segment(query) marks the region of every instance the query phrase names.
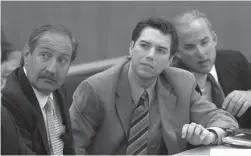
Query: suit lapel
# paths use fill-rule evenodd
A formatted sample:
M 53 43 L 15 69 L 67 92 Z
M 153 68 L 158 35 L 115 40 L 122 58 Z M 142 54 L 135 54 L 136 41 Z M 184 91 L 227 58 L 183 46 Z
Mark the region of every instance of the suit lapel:
M 168 150 L 168 154 L 171 154 L 176 153 L 179 151 L 180 151 L 178 143 L 176 134 L 174 130 L 174 125 L 173 120 L 175 116 L 176 106 L 177 97 L 174 95 L 172 86 L 166 80 L 159 78 L 158 79 L 156 88 L 157 92 L 157 99 L 159 107 L 159 110 L 161 118 L 161 124 L 162 128 L 163 136 L 164 141 Z M 162 82 L 162 80 L 165 81 L 167 82 Z
M 230 77 L 234 77 L 235 75 L 235 73 L 232 73 L 232 68 L 228 66 L 226 66 L 222 63 L 221 59 L 222 61 L 221 55 L 219 55 L 220 50 L 219 53 L 217 50 L 216 55 L 215 66 L 219 82 L 220 86 L 222 87 L 223 91 L 225 94 L 226 96 L 227 92 L 227 87 L 226 82 L 228 82 L 229 78 Z M 227 68 L 228 67 L 230 68 Z
M 75 153 L 72 146 L 73 144 L 73 140 L 71 131 L 71 127 L 69 113 L 65 103 L 64 100 L 65 95 L 63 91 L 65 91 L 60 89 L 61 90 L 57 90 L 54 92 L 54 96 L 56 99 L 57 103 L 59 107 L 60 112 L 59 112 L 61 116 L 63 132 L 60 137 L 64 143 L 63 154 L 66 155 L 74 155 Z
M 64 104 L 62 93 L 61 94 L 60 90 L 56 90 L 54 93 L 54 97 L 56 98 L 56 101 L 60 111 L 59 114 L 60 112 L 62 123 L 63 125 L 67 125 L 66 117 L 67 109 L 65 107 L 65 102 Z
M 45 147 L 47 153 L 49 154 L 50 152 L 49 144 L 48 143 L 47 134 L 43 118 L 39 103 L 33 90 L 30 83 L 29 82 L 25 74 L 23 69 L 21 68 L 20 67 L 19 73 L 19 77 L 21 84 L 20 82 L 23 91 L 26 96 L 32 105 L 33 113 L 36 116 L 37 120 L 38 121 L 33 122 L 33 124 L 37 124 L 37 126 L 41 135 L 42 140 Z
M 219 82 L 223 88 L 222 84 L 223 85 L 225 83 L 222 83 L 222 78 L 221 73 L 225 74 L 225 71 L 227 71 L 223 68 L 219 59 L 220 55 L 219 56 L 217 51 L 216 53 L 215 66 L 215 67 L 217 74 Z
M 129 62 L 123 68 L 121 72 L 119 81 L 118 82 L 117 92 L 116 103 L 116 109 L 122 125 L 126 135 L 128 138 L 128 131 L 130 128 L 130 124 L 132 116 L 132 100 L 130 88 L 128 77 Z

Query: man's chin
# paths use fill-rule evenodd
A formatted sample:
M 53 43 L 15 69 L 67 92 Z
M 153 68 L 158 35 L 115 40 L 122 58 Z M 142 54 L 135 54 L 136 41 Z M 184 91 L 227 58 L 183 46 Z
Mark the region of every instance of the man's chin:
M 199 66 L 195 69 L 192 71 L 203 74 L 208 74 L 211 70 L 213 66 L 211 63 L 210 65 L 204 66 Z
M 213 68 L 202 68 L 204 69 L 200 69 L 196 71 L 197 73 L 204 74 L 208 74 L 211 70 Z
M 141 71 L 140 76 L 143 80 L 147 80 L 152 79 L 155 77 L 157 77 L 152 73 L 146 72 L 142 72 Z
M 57 86 L 44 83 L 42 84 L 40 84 L 36 86 L 36 89 L 41 92 L 45 94 L 49 94 L 53 92 L 57 89 L 59 88 Z

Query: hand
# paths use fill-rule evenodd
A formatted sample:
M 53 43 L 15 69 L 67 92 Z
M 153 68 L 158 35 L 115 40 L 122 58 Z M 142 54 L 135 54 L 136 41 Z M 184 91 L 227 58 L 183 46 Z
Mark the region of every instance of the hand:
M 186 138 L 186 139 L 190 144 L 195 145 L 201 145 L 199 144 L 207 145 L 211 143 L 216 141 L 216 135 L 203 127 L 204 126 L 194 123 L 190 123 L 192 124 L 185 124 L 182 129 L 182 138 Z
M 238 116 L 238 117 L 242 116 L 251 105 L 251 91 L 240 91 L 236 90 L 232 92 L 231 92 L 225 99 L 222 105 L 222 108 L 233 115 L 234 116 Z

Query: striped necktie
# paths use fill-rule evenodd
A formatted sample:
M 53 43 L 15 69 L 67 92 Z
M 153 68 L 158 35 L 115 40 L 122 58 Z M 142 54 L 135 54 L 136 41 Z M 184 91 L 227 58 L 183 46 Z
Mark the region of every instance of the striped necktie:
M 128 145 L 126 153 L 128 155 L 140 155 L 147 154 L 147 150 L 148 134 L 149 114 L 148 107 L 149 109 L 149 101 L 147 91 L 145 90 L 140 99 L 135 109 L 134 110 L 132 119 L 131 124 L 131 126 L 129 134 Z
M 221 87 L 216 81 L 212 74 L 209 73 L 207 76 L 207 81 L 208 79 L 211 84 L 212 98 L 212 102 L 219 108 L 221 108 L 222 105 L 225 97 L 225 95 Z
M 63 155 L 63 143 L 60 139 L 60 135 L 61 135 L 59 123 L 53 103 L 52 99 L 49 97 L 47 102 L 45 106 L 45 110 L 47 119 L 47 123 L 49 136 L 49 142 L 51 149 L 51 154 L 54 155 Z

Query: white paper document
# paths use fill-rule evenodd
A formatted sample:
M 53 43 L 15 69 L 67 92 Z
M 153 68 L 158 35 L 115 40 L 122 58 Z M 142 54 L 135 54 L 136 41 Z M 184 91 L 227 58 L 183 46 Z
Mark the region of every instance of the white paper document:
M 251 149 L 211 149 L 210 152 L 210 156 L 251 156 Z

